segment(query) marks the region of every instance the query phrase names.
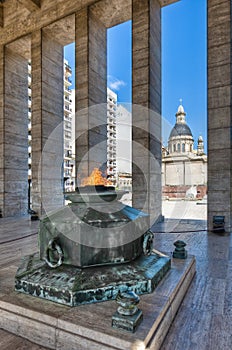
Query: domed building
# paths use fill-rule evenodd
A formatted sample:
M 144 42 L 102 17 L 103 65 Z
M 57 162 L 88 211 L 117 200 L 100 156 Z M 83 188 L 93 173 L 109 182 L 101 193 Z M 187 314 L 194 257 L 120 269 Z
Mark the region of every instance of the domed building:
M 190 127 L 187 125 L 186 120 L 186 114 L 182 105 L 180 103 L 180 105 L 176 114 L 176 123 L 172 130 L 171 131 L 169 138 L 168 145 L 168 150 L 169 154 L 176 153 L 190 153 L 193 151 L 193 147 L 194 141 Z
M 176 115 L 176 122 L 170 133 L 167 148 L 163 147 L 162 152 L 162 174 L 163 194 L 164 198 L 203 198 L 207 192 L 207 156 L 204 152 L 204 142 L 202 136 L 199 136 L 196 151 L 194 148 L 194 140 L 192 132 L 186 121 L 186 114 L 182 103 L 180 103 Z

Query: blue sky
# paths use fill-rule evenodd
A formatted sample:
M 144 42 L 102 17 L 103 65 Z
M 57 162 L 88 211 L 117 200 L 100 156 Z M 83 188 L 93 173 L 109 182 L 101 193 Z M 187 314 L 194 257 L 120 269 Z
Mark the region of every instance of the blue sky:
M 172 125 L 175 121 L 175 114 L 179 104 L 179 99 L 182 98 L 184 108 L 187 114 L 186 118 L 195 139 L 201 134 L 206 142 L 207 124 L 207 62 L 206 9 L 206 0 L 181 0 L 181 1 L 166 7 L 162 11 L 162 109 L 162 114 Z
M 207 117 L 206 82 L 207 67 L 206 62 L 206 0 L 181 0 L 181 1 L 166 7 L 162 8 L 162 116 L 173 126 L 175 122 L 175 114 L 179 105 L 179 100 L 183 99 L 183 105 L 187 114 L 187 122 L 191 128 L 195 141 L 200 133 L 206 142 Z M 119 102 L 131 102 L 131 87 L 132 71 L 131 67 L 132 63 L 131 50 L 132 45 L 131 34 L 131 20 L 118 26 L 111 28 L 107 31 L 107 42 L 108 86 L 117 93 Z M 70 64 L 74 69 L 74 46 L 70 45 L 66 50 L 65 56 L 68 58 Z M 166 143 L 168 135 L 164 133 L 163 138 L 164 143 Z
M 113 91 L 117 93 L 119 102 L 131 103 L 132 101 L 132 39 L 131 32 L 132 34 L 132 23 L 133 22 L 129 21 L 122 24 L 109 29 L 108 28 L 107 35 L 107 69 L 108 85 Z

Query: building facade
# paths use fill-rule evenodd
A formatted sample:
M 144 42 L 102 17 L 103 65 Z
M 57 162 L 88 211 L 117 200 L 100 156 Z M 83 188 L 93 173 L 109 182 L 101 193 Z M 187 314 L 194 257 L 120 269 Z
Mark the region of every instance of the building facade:
M 110 182 L 114 185 L 116 184 L 116 121 L 117 101 L 117 94 L 112 91 L 111 89 L 107 88 L 107 177 Z
M 116 139 L 117 145 L 117 187 L 122 190 L 132 191 L 132 116 L 131 112 L 127 109 L 127 105 L 119 104 L 117 108 L 116 128 L 117 132 L 117 141 Z
M 73 147 L 75 143 L 74 134 L 74 126 L 73 119 L 75 119 L 75 94 L 73 94 L 71 89 L 72 81 L 71 82 L 72 70 L 70 65 L 69 65 L 67 60 L 64 60 L 64 79 L 63 77 L 64 85 L 64 119 L 63 123 L 64 127 L 64 183 L 64 192 L 74 191 L 75 187 L 75 155 L 74 151 L 75 147 Z
M 64 73 L 63 79 L 64 87 L 64 101 L 63 105 L 64 113 L 63 125 L 64 127 L 63 134 L 64 156 L 63 169 L 63 173 L 64 191 L 67 192 L 75 190 L 75 146 L 74 148 L 75 142 L 75 91 L 71 89 L 72 82 L 71 79 L 72 74 L 72 70 L 66 59 L 64 59 L 64 65 L 63 69 Z M 29 60 L 28 67 L 28 187 L 28 196 L 29 210 L 32 204 L 31 201 L 31 192 L 32 170 L 31 172 L 32 164 L 32 140 L 31 129 L 32 123 L 31 119 L 32 117 L 31 108 L 32 104 L 31 81 L 31 63 Z
M 199 136 L 197 143 L 197 149 L 194 149 L 194 139 L 191 130 L 186 121 L 186 114 L 181 103 L 176 114 L 176 122 L 170 133 L 167 148 L 163 147 L 162 152 L 162 190 L 164 198 L 186 198 L 190 199 L 197 198 L 203 198 L 207 192 L 207 156 L 204 152 L 204 144 L 202 136 Z

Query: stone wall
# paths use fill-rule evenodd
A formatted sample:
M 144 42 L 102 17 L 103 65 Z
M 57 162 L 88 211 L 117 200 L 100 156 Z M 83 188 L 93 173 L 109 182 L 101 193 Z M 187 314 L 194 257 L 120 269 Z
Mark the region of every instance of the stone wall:
M 207 164 L 206 157 L 196 157 L 196 159 L 190 159 L 182 157 L 182 159 L 176 160 L 174 156 L 169 162 L 168 159 L 164 159 L 162 163 L 162 185 L 185 185 L 189 186 L 196 185 L 207 185 Z
M 192 186 L 176 185 L 168 185 L 170 186 L 165 185 L 167 186 L 162 186 L 162 195 L 164 199 L 181 199 L 203 199 L 207 194 L 207 185 L 202 185 L 194 186 L 194 191 L 190 191 L 193 187 Z M 194 196 L 191 195 L 191 192 L 194 193 Z

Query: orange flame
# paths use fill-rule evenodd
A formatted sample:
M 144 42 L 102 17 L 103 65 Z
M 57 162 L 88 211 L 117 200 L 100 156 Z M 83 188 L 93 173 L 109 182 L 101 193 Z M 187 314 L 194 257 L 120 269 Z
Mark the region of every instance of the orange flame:
M 102 176 L 102 172 L 97 168 L 94 168 L 94 169 L 89 177 L 84 178 L 81 182 L 81 186 L 98 185 L 103 185 L 107 186 L 108 185 L 112 185 L 111 181 L 107 180 L 106 178 Z

